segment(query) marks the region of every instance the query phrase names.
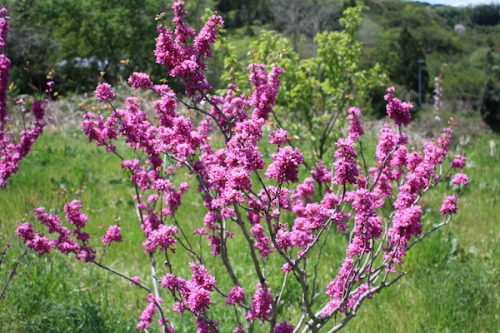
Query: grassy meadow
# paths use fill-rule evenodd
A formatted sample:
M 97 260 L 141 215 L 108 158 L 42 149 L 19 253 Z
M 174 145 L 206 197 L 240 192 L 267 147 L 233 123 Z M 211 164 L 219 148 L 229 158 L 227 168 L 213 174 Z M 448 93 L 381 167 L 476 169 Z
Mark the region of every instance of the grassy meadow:
M 458 213 L 452 224 L 435 233 L 411 251 L 403 266 L 407 274 L 400 282 L 366 302 L 356 318 L 346 328 L 346 332 L 497 332 L 499 325 L 498 235 L 500 180 L 500 154 L 496 151 L 500 136 L 480 126 L 474 134 L 468 125 L 478 120 L 460 116 L 453 150 L 467 155 L 468 160 L 465 171 L 470 177 L 470 185 L 462 190 Z M 148 276 L 147 256 L 142 254 L 142 234 L 135 216 L 132 188 L 128 185 L 128 175 L 121 169 L 117 158 L 88 143 L 79 129 L 73 125 L 52 126 L 37 143 L 17 174 L 12 177 L 8 188 L 0 192 L 0 241 L 3 246 L 13 233 L 17 223 L 25 218 L 30 219 L 30 212 L 39 205 L 61 212 L 64 201 L 79 198 L 90 218 L 87 228 L 100 257 L 104 249 L 99 239 L 108 226 L 119 221 L 123 228 L 124 240 L 108 249 L 102 259 L 104 263 L 128 275 Z M 143 292 L 93 266 L 56 254 L 41 257 L 30 252 L 20 265 L 4 300 L 0 302 L 0 332 L 134 332 L 138 316 L 145 305 Z M 344 255 L 345 241 L 339 236 L 332 239 L 325 248 L 325 266 L 320 267 L 322 287 L 336 273 Z M 201 226 L 205 210 L 193 185 L 183 199 L 184 203 L 177 215 L 178 220 L 189 226 Z M 424 221 L 428 227 L 439 220 L 438 208 L 443 197 L 452 190 L 444 183 L 426 199 Z M 232 261 L 238 263 L 236 273 L 245 282 L 255 281 L 250 261 L 238 248 L 244 244 L 237 239 L 230 243 Z M 219 321 L 221 332 L 229 332 L 236 326 L 230 308 L 213 308 L 213 317 Z M 282 316 L 293 321 L 298 319 L 300 309 L 296 305 L 299 294 L 290 286 Z M 204 259 L 223 290 L 231 286 L 224 280 L 219 258 L 212 258 L 205 249 Z M 1 267 L 2 282 L 7 270 L 22 250 L 20 242 L 14 238 L 5 265 Z M 179 274 L 187 277 L 189 257 L 175 255 Z M 188 332 L 193 323 L 173 314 L 172 318 L 180 332 Z M 418 126 L 428 129 L 428 117 L 422 115 L 413 129 L 418 137 Z M 265 265 L 266 270 L 276 269 L 282 264 L 271 258 Z M 271 281 L 271 288 L 279 288 L 281 280 Z M 189 180 L 189 175 L 178 175 L 181 180 Z M 373 148 L 367 148 L 366 155 L 373 155 Z M 372 137 L 376 134 L 374 126 L 369 132 Z M 373 146 L 373 139 L 364 146 Z

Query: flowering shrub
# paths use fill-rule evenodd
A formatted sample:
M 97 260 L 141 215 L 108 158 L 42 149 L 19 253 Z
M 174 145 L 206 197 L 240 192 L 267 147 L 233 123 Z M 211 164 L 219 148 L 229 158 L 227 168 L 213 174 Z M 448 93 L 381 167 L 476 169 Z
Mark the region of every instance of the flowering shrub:
M 232 307 L 235 315 L 234 332 L 253 332 L 259 324 L 276 333 L 338 331 L 355 316 L 363 302 L 399 280 L 404 274 L 401 265 L 407 252 L 428 235 L 448 223 L 457 210 L 457 196 L 445 197 L 441 209 L 442 221 L 433 225 L 425 225 L 422 219 L 421 197 L 437 184 L 451 180 L 450 169 L 464 167 L 464 156 L 456 157 L 446 173 L 443 168 L 451 142 L 452 130 L 446 127 L 436 140 L 425 143 L 421 151 L 410 145 L 404 130 L 410 121 L 412 105 L 397 98 L 393 87 L 386 90 L 387 112 L 393 124 L 385 124 L 380 133 L 373 166 L 368 166 L 360 144 L 364 133 L 360 119 L 361 109 L 353 107 L 348 110 L 348 135 L 337 140 L 332 166 L 318 159 L 309 176 L 303 177 L 303 154 L 300 147 L 290 146 L 286 129 L 276 128 L 267 135 L 267 121 L 273 110 L 283 70 L 279 67 L 254 64 L 249 66 L 251 90 L 248 94 L 237 94 L 238 88 L 232 84 L 222 96 L 209 95 L 210 86 L 205 77 L 210 49 L 223 22 L 221 17 L 213 14 L 198 34 L 187 25 L 182 1 L 172 4 L 174 31 L 159 25 L 155 52 L 156 62 L 164 66 L 168 74 L 184 87 L 186 95 L 183 99 L 165 84 L 155 84 L 146 73 L 133 73 L 128 81 L 132 89 L 149 91 L 155 98 L 152 114 L 145 112 L 140 97 L 126 97 L 122 108 L 114 108 L 116 96 L 109 84 L 100 83 L 96 89 L 96 99 L 111 106 L 109 115 L 86 114 L 81 125 L 88 138 L 121 160 L 121 166 L 130 173 L 130 181 L 134 188 L 137 218 L 144 235 L 143 250 L 150 260 L 151 282 L 147 283 L 137 276 L 130 277 L 96 260 L 96 250 L 90 246 L 90 236 L 85 230 L 88 220 L 78 200 L 64 205 L 65 227 L 60 217 L 41 208 L 35 209 L 34 216 L 46 229 L 45 234 L 26 221 L 15 231 L 28 247 L 42 254 L 52 251 L 75 255 L 76 259 L 98 266 L 128 281 L 131 285 L 145 290 L 146 303 L 137 325 L 138 330 L 150 329 L 156 316 L 163 332 L 174 332 L 176 327 L 172 312 L 192 317 L 197 332 L 216 332 L 220 330 L 218 319 L 214 317 L 213 307 Z M 318 276 L 318 264 L 328 265 L 323 252 L 325 242 L 332 241 L 335 232 L 344 235 L 346 240 L 345 255 L 336 275 L 327 277 Z M 205 219 L 193 223 L 178 220 L 178 211 L 189 185 L 195 185 L 204 203 Z M 300 302 L 297 306 L 302 315 L 292 323 L 282 310 L 286 303 L 285 292 L 292 278 L 300 291 Z M 216 278 L 207 265 L 202 250 L 191 241 L 199 238 L 220 261 L 226 275 Z M 101 239 L 106 247 L 123 240 L 133 225 L 111 225 Z M 237 241 L 252 263 L 251 267 L 242 267 L 232 256 L 230 244 Z M 182 276 L 183 267 L 173 265 L 172 256 L 187 253 L 193 260 L 185 265 L 191 270 L 190 276 Z M 281 263 L 281 269 L 266 269 L 264 264 L 270 257 Z M 192 177 L 190 183 L 176 183 L 175 179 L 182 172 Z M 452 180 L 452 184 L 465 185 L 467 181 L 465 174 L 458 174 Z M 117 144 L 121 139 L 132 153 L 122 153 Z M 220 280 L 230 281 L 231 287 L 225 290 Z M 263 147 L 274 150 L 270 157 L 265 156 Z M 155 263 L 160 259 L 166 263 L 162 268 Z M 249 285 L 243 283 L 250 275 L 253 279 Z M 326 278 L 330 281 L 321 286 L 317 283 Z M 181 105 L 190 112 L 181 112 Z
M 9 85 L 9 71 L 11 62 L 5 53 L 9 28 L 9 22 L 10 18 L 7 14 L 7 9 L 3 6 L 0 10 L 0 48 L 2 53 L 0 55 L 0 187 L 4 188 L 7 184 L 8 178 L 18 170 L 21 161 L 30 151 L 33 144 L 42 133 L 44 125 L 45 109 L 49 100 L 34 100 L 29 107 L 30 111 L 27 110 L 25 101 L 21 98 L 17 99 L 15 104 L 18 107 L 24 123 L 24 129 L 20 131 L 18 138 L 9 126 L 7 92 Z M 46 94 L 50 93 L 53 85 L 51 80 L 47 85 L 47 89 Z M 27 117 L 30 112 L 33 117 L 32 123 L 27 123 Z

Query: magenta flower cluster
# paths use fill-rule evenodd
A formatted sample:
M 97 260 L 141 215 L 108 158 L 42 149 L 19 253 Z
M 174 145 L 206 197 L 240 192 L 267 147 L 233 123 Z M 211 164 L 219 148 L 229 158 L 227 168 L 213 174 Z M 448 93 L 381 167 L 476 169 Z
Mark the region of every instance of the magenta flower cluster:
M 105 245 L 109 245 L 113 242 L 118 242 L 122 241 L 121 228 L 120 226 L 116 225 L 111 225 L 108 229 L 105 235 L 103 235 L 102 240 L 102 241 Z
M 395 88 L 391 87 L 387 89 L 386 94 L 383 98 L 388 102 L 386 107 L 388 116 L 394 121 L 397 126 L 406 126 L 410 123 L 411 119 L 411 111 L 413 107 L 412 103 L 406 102 L 402 102 L 401 100 L 394 96 Z
M 468 177 L 466 174 L 460 173 L 458 173 L 454 175 L 450 183 L 452 185 L 467 185 L 469 181 Z
M 163 25 L 159 25 L 155 52 L 156 62 L 165 66 L 168 74 L 185 88 L 185 99 L 165 84 L 156 84 L 146 73 L 133 73 L 128 81 L 136 96 L 145 90 L 154 100 L 150 112 L 140 97 L 126 97 L 117 109 L 113 104 L 116 95 L 108 84 L 100 83 L 96 89 L 96 100 L 112 105 L 107 114 L 86 113 L 81 126 L 89 140 L 119 158 L 133 185 L 135 210 L 144 238 L 143 251 L 149 258 L 152 282 L 142 282 L 139 278 L 118 274 L 132 285 L 147 291 L 147 304 L 139 318 L 137 330 L 149 329 L 158 315 L 163 332 L 171 332 L 175 326 L 168 311 L 191 317 L 196 332 L 209 333 L 221 330 L 212 310 L 213 306 L 225 306 L 236 318 L 234 332 L 249 332 L 256 325 L 269 325 L 268 332 L 289 333 L 307 328 L 317 332 L 333 318 L 349 318 L 363 302 L 401 277 L 400 267 L 408 250 L 427 235 L 423 232 L 430 226 L 422 219 L 423 209 L 419 199 L 431 188 L 449 177 L 440 174 L 451 146 L 452 131 L 447 127 L 437 139 L 424 144 L 422 149 L 413 146 L 403 129 L 411 120 L 412 104 L 398 100 L 393 87 L 386 89 L 387 113 L 392 122 L 382 126 L 375 152 L 374 164 L 369 166 L 362 150 L 363 129 L 360 108 L 352 107 L 347 110 L 347 134 L 337 140 L 333 161 L 315 161 L 311 170 L 306 163 L 299 144 L 295 147 L 284 128 L 272 128 L 269 121 L 280 85 L 281 68 L 257 63 L 249 66 L 250 91 L 245 93 L 232 83 L 222 95 L 211 95 L 206 77 L 206 58 L 210 56 L 217 31 L 223 24 L 222 18 L 213 14 L 198 34 L 185 21 L 184 2 L 178 1 L 171 6 L 174 14 L 172 31 Z M 94 260 L 95 252 L 89 245 L 89 236 L 82 230 L 88 221 L 77 200 L 65 205 L 64 211 L 70 228 L 63 227 L 57 216 L 39 208 L 34 214 L 55 239 L 36 232 L 33 225 L 23 222 L 16 231 L 27 246 L 41 253 L 56 249 L 64 253 L 75 253 L 77 258 L 104 267 Z M 333 276 L 317 276 L 320 263 L 332 268 L 332 263 L 324 261 L 323 245 L 335 231 L 347 240 L 345 252 Z M 203 221 L 181 219 L 185 211 L 179 211 L 187 191 L 199 192 Z M 303 319 L 294 324 L 282 308 L 291 305 L 284 301 L 288 279 L 294 279 L 292 294 L 300 296 Z M 101 239 L 106 246 L 122 240 L 133 225 L 111 225 Z M 457 196 L 447 196 L 440 209 L 444 226 L 457 211 Z M 190 278 L 184 277 L 188 268 L 179 260 L 171 259 L 180 252 L 189 259 Z M 462 186 L 468 183 L 466 174 L 456 174 L 450 183 Z M 450 166 L 460 169 L 465 166 L 465 157 L 455 157 Z M 240 265 L 241 255 L 246 255 L 251 265 Z M 178 181 L 180 175 L 189 179 L 189 185 Z M 325 302 L 319 296 L 322 288 L 327 297 Z M 164 263 L 162 272 L 158 268 L 157 259 Z M 278 267 L 267 267 L 268 262 L 278 263 Z M 215 262 L 221 266 L 216 269 L 209 265 Z
M 95 92 L 96 97 L 99 102 L 103 102 L 108 100 L 110 101 L 115 99 L 116 98 L 116 94 L 112 91 L 111 86 L 110 84 L 106 83 L 101 83 L 97 85 Z
M 32 213 L 36 218 L 46 229 L 48 234 L 53 234 L 55 237 L 50 238 L 42 233 L 36 232 L 34 225 L 27 223 L 23 223 L 17 227 L 16 234 L 25 242 L 26 246 L 41 254 L 48 253 L 52 248 L 64 254 L 74 253 L 77 260 L 90 261 L 95 258 L 95 250 L 89 244 L 89 234 L 83 230 L 88 220 L 87 216 L 81 212 L 82 206 L 80 201 L 74 200 L 64 205 L 64 209 L 65 217 L 68 227 L 63 225 L 60 218 L 55 214 L 46 212 L 45 208 L 38 208 Z
M 224 23 L 222 17 L 217 15 L 212 15 L 198 34 L 186 24 L 185 19 L 186 14 L 183 1 L 177 1 L 172 6 L 174 13 L 174 17 L 173 22 L 175 26 L 175 31 L 174 33 L 163 25 L 158 26 L 157 30 L 159 34 L 156 40 L 156 47 L 155 51 L 156 63 L 164 65 L 171 77 L 176 77 L 182 80 L 187 94 L 190 95 L 210 89 L 211 87 L 207 81 L 204 73 L 207 69 L 205 58 L 210 57 L 211 53 L 210 47 L 215 41 L 218 28 L 222 27 Z M 191 45 L 187 42 L 194 40 Z

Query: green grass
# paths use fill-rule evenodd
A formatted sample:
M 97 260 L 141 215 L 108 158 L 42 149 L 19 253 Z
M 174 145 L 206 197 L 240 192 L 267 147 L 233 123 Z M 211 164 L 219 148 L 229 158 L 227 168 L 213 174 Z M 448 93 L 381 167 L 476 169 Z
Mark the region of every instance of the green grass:
M 499 326 L 498 289 L 498 209 L 496 205 L 500 192 L 500 158 L 498 153 L 491 155 L 489 141 L 498 141 L 497 135 L 488 132 L 475 136 L 464 148 L 469 160 L 466 170 L 471 180 L 469 187 L 463 190 L 459 213 L 451 225 L 438 232 L 415 248 L 406 259 L 404 268 L 408 273 L 398 284 L 376 296 L 364 305 L 358 316 L 345 329 L 350 332 L 496 332 Z M 118 159 L 89 143 L 78 130 L 67 128 L 43 136 L 31 154 L 23 163 L 19 172 L 11 178 L 9 188 L 0 192 L 0 235 L 2 244 L 13 231 L 17 222 L 36 207 L 43 206 L 60 210 L 65 201 L 75 198 L 81 199 L 90 218 L 88 228 L 100 252 L 99 238 L 107 227 L 119 218 L 124 231 L 124 241 L 107 250 L 104 262 L 126 274 L 147 277 L 148 267 L 141 245 L 142 235 L 136 219 L 126 173 L 120 169 Z M 31 253 L 21 265 L 8 291 L 7 298 L 0 302 L 0 332 L 133 332 L 137 317 L 144 306 L 144 294 L 136 288 L 130 288 L 127 283 L 89 265 L 56 254 L 43 257 Z M 184 197 L 185 204 L 178 213 L 178 219 L 191 226 L 200 226 L 205 210 L 194 187 Z M 319 267 L 324 284 L 336 272 L 344 254 L 342 237 L 334 237 L 325 250 L 326 264 Z M 249 259 L 241 248 L 244 244 L 238 236 L 231 244 L 231 259 L 237 266 L 236 273 L 247 287 L 255 280 Z M 446 186 L 442 186 L 426 200 L 426 224 L 432 224 L 438 217 L 437 209 L 442 199 L 451 190 Z M 298 289 L 291 281 L 284 298 L 291 304 L 283 309 L 281 318 L 295 320 L 299 310 L 292 304 L 299 298 Z M 223 290 L 230 288 L 230 282 L 225 279 L 219 258 L 213 258 L 205 251 L 206 262 Z M 227 332 L 235 326 L 233 315 L 227 308 L 213 308 L 214 318 L 220 322 L 221 332 Z M 177 273 L 187 278 L 189 257 L 176 254 Z M 172 316 L 181 332 L 192 332 L 192 320 Z M 266 263 L 267 271 L 275 270 L 283 263 L 276 258 Z M 11 262 L 22 246 L 15 240 L 8 258 Z M 282 279 L 270 280 L 274 290 L 279 287 Z

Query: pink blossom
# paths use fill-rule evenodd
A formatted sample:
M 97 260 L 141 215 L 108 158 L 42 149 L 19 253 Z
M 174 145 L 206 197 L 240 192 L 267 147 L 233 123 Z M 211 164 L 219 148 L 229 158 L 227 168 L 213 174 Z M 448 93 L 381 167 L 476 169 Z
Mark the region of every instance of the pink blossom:
M 281 270 L 283 273 L 287 273 L 291 272 L 292 268 L 293 269 L 292 265 L 288 264 L 290 263 L 286 263 L 282 265 Z
M 53 248 L 64 254 L 74 253 L 78 260 L 89 261 L 95 259 L 95 250 L 87 244 L 90 235 L 82 230 L 89 218 L 80 211 L 82 206 L 80 201 L 75 200 L 64 205 L 66 219 L 69 224 L 74 226 L 73 231 L 66 227 L 62 226 L 60 218 L 56 215 L 51 213 L 47 213 L 45 209 L 41 207 L 34 210 L 33 214 L 41 224 L 45 226 L 50 234 L 57 234 L 56 238 L 51 239 L 35 232 L 33 226 L 26 223 L 20 224 L 15 233 L 23 240 L 27 247 L 35 250 L 42 254 L 46 253 Z
M 428 161 L 437 164 L 441 164 L 448 152 L 449 146 L 451 142 L 452 134 L 452 128 L 444 128 L 441 135 L 437 138 L 436 142 L 427 142 L 424 146 L 424 152 Z
M 215 333 L 219 332 L 217 329 L 218 324 L 217 322 L 210 319 L 204 318 L 197 316 L 196 319 L 196 333 Z
M 191 263 L 190 268 L 192 272 L 192 277 L 188 284 L 199 286 L 205 289 L 212 291 L 216 283 L 215 277 L 211 276 L 208 271 L 204 265 Z
M 349 298 L 346 305 L 351 308 L 359 306 L 359 302 L 361 298 L 362 297 L 366 297 L 363 295 L 368 292 L 370 288 L 368 283 L 364 283 L 359 286 L 359 287 L 357 291 Z
M 379 135 L 379 139 L 376 150 L 376 155 L 377 161 L 382 165 L 384 161 L 393 149 L 397 146 L 399 142 L 399 138 L 393 131 L 390 125 L 386 123 L 383 126 Z
M 287 323 L 289 322 L 283 321 L 275 326 L 273 333 L 293 333 L 295 327 L 294 326 L 294 325 Z
M 173 3 L 171 8 L 174 12 L 174 17 L 172 21 L 174 23 L 175 27 L 176 43 L 180 44 L 185 42 L 189 39 L 195 36 L 194 30 L 189 27 L 184 21 L 185 17 L 187 16 L 187 12 L 184 9 L 184 1 L 177 1 Z
M 355 184 L 359 173 L 359 169 L 356 163 L 357 154 L 353 148 L 353 140 L 349 139 L 339 139 L 336 144 L 337 150 L 334 155 L 335 159 L 334 165 L 335 171 L 334 179 L 333 179 L 336 184 L 343 185 L 348 183 Z
M 95 93 L 96 99 L 100 102 L 104 102 L 108 100 L 113 100 L 116 98 L 116 94 L 111 90 L 111 85 L 107 83 L 99 83 L 96 88 Z
M 326 167 L 323 161 L 322 162 L 321 160 L 316 163 L 315 167 L 316 168 L 311 171 L 311 174 L 316 181 L 320 183 L 330 184 L 328 183 L 330 183 L 332 179 L 332 175 L 328 169 Z
M 216 39 L 216 35 L 218 28 L 223 26 L 224 22 L 221 16 L 216 15 L 212 15 L 205 24 L 199 33 L 194 39 L 193 48 L 200 56 L 205 57 L 210 57 L 211 55 L 210 45 L 214 43 Z
M 144 330 L 148 329 L 151 325 L 154 316 L 156 312 L 156 307 L 154 299 L 154 295 L 150 294 L 147 299 L 149 303 L 141 314 L 139 318 L 139 321 L 136 327 L 139 330 Z
M 365 189 L 361 189 L 352 193 L 353 199 L 352 206 L 356 213 L 355 218 L 355 225 L 352 231 L 354 236 L 348 248 L 348 252 L 349 256 L 359 255 L 363 253 L 366 253 L 371 251 L 370 241 L 380 236 L 382 232 L 382 219 L 376 214 L 374 200 L 371 193 Z
M 305 178 L 302 184 L 297 185 L 297 186 L 291 196 L 291 199 L 295 201 L 296 205 L 293 207 L 295 208 L 299 207 L 299 204 L 302 204 L 311 201 L 310 197 L 314 194 L 315 190 L 315 186 L 314 188 L 315 183 L 313 178 L 309 177 L 308 177 L 306 178 Z M 293 210 L 297 212 L 296 208 Z M 300 205 L 301 208 L 304 205 Z
M 281 145 L 285 143 L 286 143 L 288 136 L 288 132 L 285 130 L 281 128 L 278 129 L 270 133 L 269 136 L 270 140 L 269 141 L 270 144 Z
M 452 167 L 458 169 L 462 169 L 465 167 L 466 161 L 466 157 L 464 156 L 458 155 L 452 160 L 451 165 Z
M 157 64 L 164 64 L 172 77 L 178 77 L 184 81 L 185 86 L 185 90 L 188 95 L 193 95 L 198 91 L 206 90 L 211 88 L 206 79 L 204 73 L 207 67 L 204 61 L 205 58 L 211 56 L 210 46 L 215 42 L 217 30 L 223 25 L 223 19 L 217 15 L 212 15 L 196 37 L 194 32 L 184 21 L 186 14 L 183 1 L 177 1 L 172 5 L 175 15 L 172 21 L 175 27 L 175 40 L 173 32 L 161 25 L 157 28 L 159 36 L 156 40 L 155 56 Z M 185 45 L 193 36 L 194 38 L 192 46 Z
M 22 239 L 24 242 L 29 241 L 33 239 L 35 235 L 35 232 L 32 224 L 28 223 L 23 223 L 19 225 L 18 225 L 15 231 L 16 235 Z
M 78 200 L 74 200 L 64 205 L 64 210 L 66 217 L 66 219 L 69 223 L 74 225 L 78 228 L 83 228 L 87 222 L 88 221 L 88 217 L 84 214 L 81 211 L 82 207 L 82 203 Z
M 400 262 L 399 258 L 403 256 L 406 252 L 406 245 L 412 237 L 420 234 L 422 230 L 422 225 L 421 221 L 422 213 L 422 208 L 418 205 L 412 205 L 406 208 L 396 210 L 393 219 L 393 226 L 388 230 L 388 234 L 390 237 L 390 245 L 394 247 L 393 251 L 385 256 L 395 262 Z
M 467 185 L 469 181 L 468 177 L 466 174 L 460 173 L 458 173 L 454 175 L 450 183 L 452 185 Z
M 205 308 L 209 306 L 212 302 L 210 298 L 210 291 L 204 288 L 200 287 L 195 287 L 190 290 L 186 303 L 187 306 L 192 312 L 197 313 L 201 312 Z
M 249 67 L 251 73 L 249 79 L 254 89 L 249 101 L 249 102 L 254 108 L 252 115 L 252 119 L 262 119 L 267 120 L 272 110 L 272 105 L 275 103 L 278 92 L 280 82 L 279 77 L 284 71 L 282 68 L 273 66 L 268 74 L 266 72 L 266 65 L 262 64 L 251 64 Z
M 108 229 L 105 235 L 103 235 L 102 240 L 102 241 L 105 245 L 109 245 L 112 241 L 118 242 L 122 241 L 121 227 L 117 225 L 111 225 Z
M 444 200 L 441 206 L 440 211 L 441 215 L 448 215 L 455 214 L 457 211 L 457 197 L 455 196 L 447 196 Z
M 254 236 L 255 240 L 255 248 L 259 251 L 261 256 L 265 257 L 271 253 L 272 253 L 271 244 L 271 242 L 267 236 L 264 231 L 264 229 L 261 224 L 256 224 L 252 226 L 250 230 Z
M 236 304 L 243 301 L 245 297 L 245 291 L 242 287 L 238 286 L 236 286 L 230 290 L 227 296 L 227 300 L 226 300 L 225 304 L 232 305 Z
M 232 287 L 225 296 L 225 303 L 246 312 L 249 328 L 257 320 L 271 322 L 273 333 L 291 333 L 296 328 L 275 314 L 273 307 L 278 297 L 273 298 L 267 279 L 282 273 L 266 265 L 278 263 L 283 273 L 291 278 L 312 275 L 314 269 L 306 260 L 316 260 L 317 251 L 336 230 L 348 239 L 344 257 L 336 275 L 329 277 L 325 291 L 328 302 L 321 309 L 316 302 L 310 306 L 322 317 L 315 323 L 322 324 L 330 316 L 342 311 L 347 315 L 381 283 L 375 276 L 393 272 L 402 261 L 413 238 L 422 234 L 422 207 L 419 201 L 428 188 L 439 182 L 439 171 L 451 144 L 451 130 L 445 128 L 437 140 L 426 142 L 422 151 L 413 149 L 401 128 L 410 122 L 412 105 L 395 98 L 393 88 L 388 88 L 386 97 L 388 115 L 399 128 L 397 133 L 388 123 L 382 129 L 375 153 L 375 165 L 359 167 L 355 143 L 365 134 L 360 121 L 361 109 L 353 107 L 348 110 L 348 136 L 338 139 L 332 164 L 326 165 L 322 160 L 315 163 L 310 175 L 298 181 L 304 157 L 300 149 L 286 145 L 288 132 L 280 128 L 265 136 L 267 125 L 278 95 L 282 69 L 261 64 L 250 64 L 250 94 L 231 83 L 221 95 L 208 94 L 206 58 L 211 55 L 211 48 L 223 23 L 219 16 L 212 16 L 198 34 L 187 24 L 183 1 L 177 1 L 171 6 L 174 12 L 173 29 L 159 25 L 155 52 L 156 62 L 163 65 L 172 82 L 184 88 L 187 96 L 178 96 L 168 84 L 155 85 L 146 73 L 133 73 L 128 80 L 132 89 L 147 88 L 153 100 L 151 106 L 136 96 L 126 98 L 122 107 L 104 115 L 85 114 L 82 127 L 89 140 L 125 158 L 121 165 L 135 188 L 133 206 L 137 211 L 144 236 L 143 251 L 156 259 L 165 258 L 165 273 L 159 281 L 162 294 L 172 295 L 172 311 L 193 316 L 197 327 L 190 330 L 200 333 L 218 331 L 218 323 L 211 319 L 213 304 L 219 300 L 223 289 L 202 262 L 213 264 L 213 260 L 198 252 L 198 244 L 190 241 L 193 234 L 207 242 L 214 256 L 220 255 L 225 266 L 235 265 Z M 80 260 L 92 261 L 97 254 L 89 245 L 89 235 L 84 229 L 88 222 L 80 201 L 72 201 L 64 206 L 67 225 L 56 215 L 39 208 L 33 214 L 47 231 L 46 235 L 37 232 L 31 224 L 21 223 L 15 232 L 27 247 L 43 253 L 53 250 L 66 254 L 73 253 Z M 238 269 L 238 256 L 227 255 L 229 250 L 242 248 L 242 239 L 262 256 L 255 261 L 261 269 L 259 282 L 248 306 L 245 291 L 238 281 L 247 281 L 246 271 Z M 204 221 L 181 221 L 186 212 L 179 210 L 189 184 L 194 184 L 201 197 L 199 208 Z M 162 299 L 149 295 L 137 325 L 137 329 L 149 329 Z M 192 256 L 196 262 L 189 264 L 192 276 L 183 278 L 182 260 L 169 260 L 176 250 Z M 120 226 L 112 225 L 101 239 L 105 245 L 122 239 Z M 109 85 L 100 84 L 95 91 L 100 102 L 116 98 Z M 443 215 L 456 213 L 456 197 L 447 197 L 440 208 Z M 41 119 L 45 112 L 45 102 L 32 104 L 33 116 Z M 4 59 L 4 81 L 0 78 L 0 88 L 7 83 L 8 59 Z M 276 148 L 269 163 L 266 141 Z M 451 183 L 463 184 L 465 175 L 457 174 Z M 173 331 L 164 317 L 159 324 L 168 332 Z M 128 279 L 133 286 L 141 283 L 138 276 Z M 451 165 L 462 168 L 465 161 L 461 159 Z M 192 180 L 179 184 L 179 175 Z M 242 231 L 244 237 L 233 237 L 233 233 Z M 287 258 L 269 258 L 274 253 Z M 241 333 L 245 330 L 241 325 L 234 330 Z M 177 107 L 180 102 L 188 109 Z M 1 138 L 0 144 L 10 140 Z M 268 179 L 260 179 L 263 172 Z
M 291 181 L 294 182 L 298 181 L 298 166 L 304 162 L 303 157 L 301 152 L 297 148 L 293 148 L 289 146 L 284 146 L 286 147 L 279 148 L 277 153 L 273 153 L 271 157 L 273 161 L 269 166 L 265 174 L 267 177 L 276 179 L 279 183 Z
M 98 146 L 105 146 L 107 151 L 111 152 L 115 151 L 115 147 L 111 141 L 117 138 L 117 131 L 116 127 L 117 123 L 117 118 L 112 115 L 108 119 L 104 120 L 103 116 L 98 116 L 92 113 L 88 113 L 84 115 L 84 119 L 81 124 L 82 128 L 84 132 L 87 136 L 90 141 L 96 141 Z
M 352 107 L 348 109 L 348 114 L 347 118 L 349 123 L 349 138 L 354 141 L 358 140 L 364 133 L 364 131 L 361 125 L 359 118 L 361 114 L 361 110 L 356 107 Z
M 160 225 L 157 229 L 151 231 L 147 236 L 147 240 L 143 244 L 146 253 L 152 253 L 159 247 L 163 249 L 171 248 L 172 245 L 176 243 L 174 236 L 178 231 L 177 227 L 173 226 L 164 225 Z
M 271 292 L 267 286 L 263 286 L 259 283 L 256 287 L 257 288 L 256 292 L 252 295 L 252 304 L 251 309 L 246 318 L 248 320 L 252 320 L 259 319 L 263 321 L 268 321 L 272 313 L 272 297 Z
M 1 15 L 0 20 L 0 48 L 5 48 L 7 43 L 6 39 L 10 29 L 9 28 L 9 24 L 10 18 L 7 14 L 7 10 L 4 6 L 3 8 L 2 6 L 0 14 Z
M 183 288 L 185 285 L 185 280 L 182 279 L 170 273 L 167 273 L 160 281 L 161 285 L 163 288 L 167 288 L 172 290 L 179 289 Z
M 415 151 L 410 153 L 406 156 L 407 166 L 410 170 L 415 171 L 416 169 L 423 160 L 423 157 L 421 153 Z
M 130 280 L 130 285 L 137 285 L 141 282 L 142 278 L 139 276 L 133 276 L 130 278 L 131 282 Z
M 135 89 L 144 88 L 148 88 L 153 86 L 153 83 L 150 78 L 148 74 L 137 72 L 133 72 L 128 79 L 128 83 L 131 87 Z
M 21 161 L 27 156 L 35 142 L 42 133 L 45 125 L 44 121 L 45 109 L 48 103 L 48 94 L 51 92 L 52 82 L 47 83 L 48 87 L 46 92 L 47 96 L 44 100 L 35 100 L 31 105 L 31 109 L 34 119 L 32 122 L 28 122 L 24 117 L 27 109 L 21 105 L 21 109 L 23 116 L 24 129 L 20 131 L 17 137 L 11 132 L 7 123 L 8 121 L 7 93 L 9 84 L 9 73 L 11 62 L 5 54 L 0 54 L 0 152 L 0 187 L 6 187 L 7 181 L 11 175 L 18 171 Z M 0 15 L 0 46 L 5 52 L 6 39 L 9 29 L 9 19 L 6 8 L 2 8 Z
M 326 317 L 340 308 L 344 293 L 350 281 L 354 278 L 353 263 L 351 258 L 346 258 L 339 270 L 337 275 L 334 280 L 329 283 L 326 289 L 326 294 L 331 298 L 327 305 L 320 314 L 321 317 Z M 344 311 L 344 308 L 339 310 Z
M 9 74 L 11 63 L 10 59 L 4 54 L 0 54 L 0 123 L 2 131 L 4 129 L 7 118 L 8 111 L 7 106 L 7 92 L 8 86 Z M 0 38 L 0 45 L 6 43 Z
M 190 264 L 190 268 L 192 272 L 192 276 L 190 280 L 186 281 L 171 274 L 168 274 L 163 277 L 161 281 L 162 286 L 171 290 L 180 292 L 180 293 L 186 301 L 178 302 L 174 305 L 175 311 L 182 312 L 186 308 L 196 314 L 203 313 L 208 306 L 213 303 L 210 296 L 215 286 L 215 278 L 209 274 L 203 265 Z
M 87 262 L 92 260 L 95 259 L 95 251 L 90 247 L 84 247 L 82 246 L 76 251 L 75 256 L 77 260 L 79 260 Z
M 161 25 L 157 27 L 158 35 L 156 39 L 156 47 L 154 52 L 156 59 L 156 64 L 165 64 L 168 68 L 172 68 L 178 63 L 178 59 L 180 59 L 182 51 L 179 45 L 174 41 L 172 32 L 168 29 Z
M 390 86 L 386 91 L 384 98 L 387 102 L 386 108 L 388 116 L 399 126 L 405 126 L 409 124 L 411 120 L 411 111 L 414 106 L 410 103 L 406 102 L 402 102 L 401 100 L 394 96 L 395 88 Z
M 26 242 L 27 247 L 32 249 L 41 254 L 48 253 L 53 246 L 53 242 L 49 239 L 43 235 L 35 234 L 34 237 Z

